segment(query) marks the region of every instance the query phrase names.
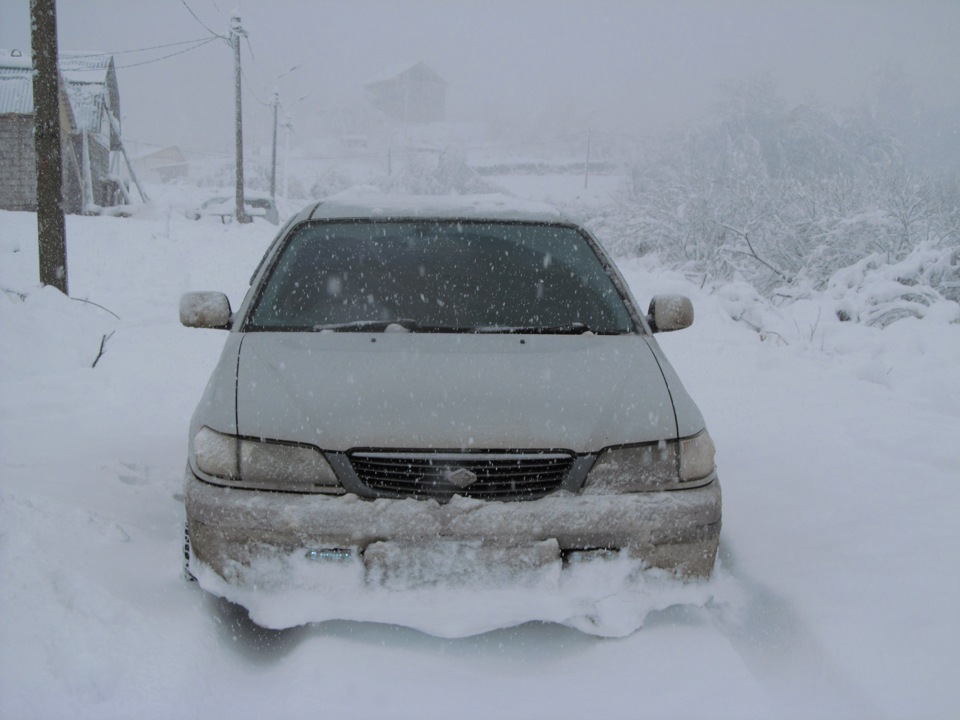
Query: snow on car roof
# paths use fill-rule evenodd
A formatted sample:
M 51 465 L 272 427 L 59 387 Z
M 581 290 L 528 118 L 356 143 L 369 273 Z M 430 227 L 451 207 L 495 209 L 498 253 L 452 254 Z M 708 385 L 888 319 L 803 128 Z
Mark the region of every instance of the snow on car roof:
M 565 221 L 564 216 L 555 208 L 548 204 L 518 199 L 501 194 L 430 196 L 398 195 L 384 194 L 374 188 L 359 187 L 331 196 L 304 211 L 305 219 L 434 219 L 457 220 L 489 220 L 555 223 Z

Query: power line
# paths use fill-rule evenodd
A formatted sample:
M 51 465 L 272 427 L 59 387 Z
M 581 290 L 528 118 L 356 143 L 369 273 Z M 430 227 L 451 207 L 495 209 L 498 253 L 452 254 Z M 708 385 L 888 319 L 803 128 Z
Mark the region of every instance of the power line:
M 241 67 L 241 75 L 245 84 L 246 84 L 248 90 L 256 101 L 260 104 L 266 106 L 271 106 L 272 103 L 263 101 L 257 94 L 254 89 L 253 83 L 250 82 L 247 77 L 245 72 Z
M 244 83 L 256 102 L 263 106 L 272 107 L 273 101 L 264 101 L 256 92 L 254 83 L 248 79 L 245 71 L 241 67 L 241 73 Z M 259 77 L 259 81 L 256 85 L 262 88 L 267 87 L 262 81 L 262 76 L 254 56 L 248 37 L 245 37 L 252 65 L 255 72 Z
M 143 52 L 160 49 L 198 43 L 202 41 L 206 42 L 209 38 L 199 38 L 191 40 L 175 42 L 142 48 L 114 51 L 108 51 L 93 53 L 71 53 L 72 57 L 90 58 Z
M 192 46 L 182 50 L 149 60 L 125 65 L 117 65 L 116 68 L 121 69 L 130 68 L 157 62 L 179 55 L 189 52 L 205 45 L 217 39 L 217 37 L 209 37 L 211 38 L 204 39 Z
M 181 0 L 183 5 L 193 17 L 196 21 L 199 24 L 209 33 L 218 38 L 225 39 L 227 38 L 223 35 L 216 33 L 207 26 L 196 14 L 189 6 L 185 0 Z
M 249 38 L 249 34 L 243 38 L 247 45 L 249 53 L 250 53 L 251 59 L 255 64 L 256 62 L 255 56 Z
M 264 92 L 268 92 L 266 85 L 263 81 L 263 77 L 257 62 L 248 35 L 243 38 L 246 42 L 253 69 L 257 77 L 257 84 Z M 272 106 L 272 102 L 266 102 L 261 99 L 254 90 L 253 83 L 247 80 L 246 75 L 242 78 L 246 81 L 251 93 L 260 104 L 266 106 Z
M 265 102 L 258 96 L 254 89 L 254 84 L 248 80 L 245 71 L 241 70 L 241 74 L 250 92 L 256 101 L 262 105 L 268 106 L 272 103 Z M 257 75 L 260 76 L 259 70 L 249 39 L 248 35 L 243 37 L 246 42 L 252 65 Z M 258 85 L 262 85 L 262 75 L 259 79 Z

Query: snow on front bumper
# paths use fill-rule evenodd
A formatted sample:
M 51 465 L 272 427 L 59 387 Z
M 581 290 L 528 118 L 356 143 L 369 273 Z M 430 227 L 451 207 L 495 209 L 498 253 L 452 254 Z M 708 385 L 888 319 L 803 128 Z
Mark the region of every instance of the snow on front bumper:
M 364 500 L 354 495 L 332 496 L 254 491 L 217 486 L 198 480 L 188 468 L 185 485 L 185 503 L 193 556 L 228 581 L 243 582 L 245 568 L 265 557 L 342 549 L 363 557 L 368 571 L 403 556 L 402 549 L 444 546 L 483 547 L 485 552 L 467 554 L 472 559 L 502 564 L 514 557 L 520 567 L 560 559 L 561 554 L 602 549 L 623 550 L 650 566 L 672 570 L 683 576 L 708 577 L 713 569 L 720 531 L 721 497 L 719 482 L 687 490 L 609 495 L 575 495 L 563 491 L 535 501 L 515 502 L 491 502 L 457 497 L 444 505 L 431 500 Z

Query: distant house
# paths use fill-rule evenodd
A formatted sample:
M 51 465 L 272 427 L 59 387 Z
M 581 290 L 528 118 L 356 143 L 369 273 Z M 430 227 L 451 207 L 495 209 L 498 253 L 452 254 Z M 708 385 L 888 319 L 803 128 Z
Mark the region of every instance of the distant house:
M 350 150 L 361 149 L 366 149 L 368 146 L 368 139 L 366 135 L 344 135 L 340 137 L 340 144 L 342 148 Z
M 88 53 L 61 53 L 59 61 L 61 98 L 61 138 L 63 146 L 63 190 L 64 210 L 71 213 L 87 212 L 97 207 L 116 205 L 123 202 L 126 191 L 115 179 L 119 173 L 119 158 L 115 151 L 121 151 L 119 94 L 113 56 Z M 0 209 L 36 210 L 36 159 L 33 133 L 34 115 L 31 59 L 18 53 L 0 50 Z
M 139 176 L 154 176 L 162 182 L 166 182 L 187 177 L 189 170 L 189 164 L 179 147 L 175 146 L 170 146 L 139 156 L 133 162 Z
M 393 121 L 405 123 L 425 123 L 443 121 L 445 117 L 446 93 L 447 82 L 422 61 L 411 64 L 401 65 L 386 68 L 376 77 L 367 81 L 364 86 L 369 94 L 373 105 Z

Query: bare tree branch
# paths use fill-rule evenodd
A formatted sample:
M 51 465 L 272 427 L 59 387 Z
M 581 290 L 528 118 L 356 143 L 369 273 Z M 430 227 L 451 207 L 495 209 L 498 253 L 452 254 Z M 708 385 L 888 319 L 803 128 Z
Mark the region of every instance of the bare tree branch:
M 87 299 L 71 297 L 70 299 L 75 301 L 82 302 L 92 305 L 101 309 L 107 312 L 120 321 L 120 318 L 117 314 L 105 307 Z
M 741 231 L 717 221 L 712 221 L 716 224 L 732 232 L 745 240 L 750 251 L 749 253 L 732 249 L 726 249 L 731 252 L 751 257 L 769 269 L 786 282 L 791 282 L 790 278 L 780 270 L 761 258 L 760 258 L 752 244 L 747 233 Z
M 6 293 L 16 297 L 21 301 L 26 300 L 27 294 L 4 287 L 0 287 L 0 291 L 1 290 Z
M 100 347 L 98 353 L 91 366 L 92 368 L 96 367 L 99 360 L 104 354 L 105 347 L 106 343 L 113 335 L 116 331 L 111 331 L 109 334 L 103 335 L 101 340 Z

